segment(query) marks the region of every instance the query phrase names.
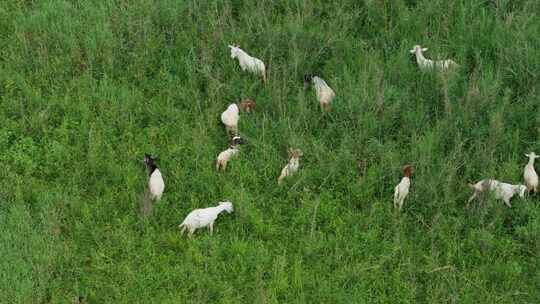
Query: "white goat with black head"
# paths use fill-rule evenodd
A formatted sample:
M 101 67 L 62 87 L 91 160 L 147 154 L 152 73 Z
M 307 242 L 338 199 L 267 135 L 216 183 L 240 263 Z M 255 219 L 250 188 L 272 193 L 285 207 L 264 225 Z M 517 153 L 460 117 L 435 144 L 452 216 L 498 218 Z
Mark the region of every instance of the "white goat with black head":
M 155 157 L 154 158 L 150 155 L 145 153 L 144 159 L 144 163 L 148 172 L 149 176 L 148 183 L 148 196 L 143 203 L 143 215 L 150 215 L 152 211 L 152 201 L 159 201 L 161 198 L 165 187 L 164 182 L 162 175 L 155 162 L 159 158 Z
M 502 199 L 507 206 L 511 207 L 510 201 L 514 195 L 518 194 L 522 198 L 524 197 L 527 187 L 523 185 L 514 185 L 502 182 L 492 179 L 485 179 L 480 181 L 475 184 L 469 184 L 469 186 L 474 192 L 467 202 L 467 207 L 469 207 L 471 201 L 482 193 L 491 192 L 493 193 L 496 199 Z
M 239 103 L 234 103 L 230 104 L 227 108 L 221 115 L 221 120 L 225 127 L 228 134 L 231 138 L 238 135 L 238 125 L 240 117 L 240 110 L 250 113 L 255 108 L 256 104 L 253 100 L 249 99 L 245 99 Z
M 232 203 L 229 200 L 224 202 L 219 202 L 217 207 L 211 207 L 203 209 L 196 209 L 189 213 L 184 220 L 178 227 L 182 229 L 181 231 L 182 235 L 187 228 L 190 238 L 196 230 L 208 226 L 211 236 L 213 232 L 213 225 L 219 214 L 224 211 L 231 213 L 234 211 Z
M 263 82 L 266 83 L 266 68 L 264 62 L 257 58 L 251 56 L 246 52 L 236 45 L 229 45 L 231 52 L 231 58 L 235 59 L 236 57 L 238 60 L 242 71 L 247 71 L 252 73 L 258 76 L 262 76 Z
M 329 110 L 332 102 L 335 97 L 335 93 L 322 78 L 307 73 L 304 77 L 304 89 L 306 89 L 312 84 L 315 90 L 318 101 L 322 110 Z
M 436 69 L 441 71 L 445 71 L 450 69 L 460 67 L 457 63 L 450 59 L 434 61 L 435 60 L 426 59 L 423 54 L 429 48 L 423 48 L 419 45 L 415 45 L 411 51 L 410 49 L 410 53 L 415 54 L 418 65 L 420 69 L 424 71 Z
M 238 146 L 244 143 L 243 139 L 237 136 L 236 136 L 231 140 L 231 144 L 228 149 L 225 150 L 220 153 L 217 158 L 216 165 L 216 170 L 226 170 L 227 164 L 232 157 L 236 156 L 239 152 Z
M 300 158 L 303 156 L 303 152 L 299 149 L 290 149 L 288 152 L 289 160 L 288 164 L 283 168 L 280 175 L 278 179 L 278 184 L 281 184 L 284 178 L 288 176 L 292 175 L 298 171 Z
M 154 158 L 148 154 L 145 154 L 144 162 L 147 169 L 149 175 L 148 186 L 149 191 L 152 199 L 158 201 L 156 200 L 160 200 L 163 193 L 165 187 L 164 182 L 162 175 L 155 162 L 158 158 L 156 157 Z
M 411 179 L 413 171 L 413 167 L 411 165 L 408 165 L 404 166 L 403 171 L 404 176 L 401 180 L 399 184 L 395 187 L 394 194 L 394 207 L 400 211 L 401 211 L 405 198 L 408 196 L 411 183 Z
M 525 166 L 524 171 L 523 178 L 524 176 L 524 182 L 529 192 L 532 190 L 535 194 L 537 191 L 539 180 L 538 176 L 535 170 L 534 165 L 535 159 L 540 157 L 540 156 L 536 155 L 534 151 L 524 155 L 529 158 L 529 163 Z

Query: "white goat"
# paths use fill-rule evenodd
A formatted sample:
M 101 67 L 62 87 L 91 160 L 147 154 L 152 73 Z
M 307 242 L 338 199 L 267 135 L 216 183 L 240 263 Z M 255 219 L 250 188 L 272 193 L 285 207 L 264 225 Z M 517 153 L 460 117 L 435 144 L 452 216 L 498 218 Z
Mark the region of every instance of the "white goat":
M 410 165 L 406 165 L 403 169 L 404 175 L 399 184 L 395 187 L 394 194 L 394 207 L 400 210 L 401 211 L 403 204 L 405 199 L 409 193 L 409 191 L 411 183 L 411 178 L 413 170 L 413 167 Z
M 223 151 L 218 155 L 216 163 L 216 170 L 226 170 L 227 164 L 228 162 L 231 158 L 239 153 L 238 145 L 243 143 L 243 139 L 237 136 L 235 136 L 232 140 L 230 147 L 224 151 Z
M 524 182 L 529 192 L 530 191 L 532 190 L 535 194 L 537 191 L 539 180 L 538 176 L 534 168 L 534 163 L 535 159 L 540 157 L 534 153 L 536 152 L 532 152 L 528 154 L 524 154 L 529 158 L 529 163 L 525 166 L 524 171 Z
M 457 63 L 450 59 L 446 60 L 441 60 L 435 61 L 428 59 L 424 58 L 423 52 L 428 50 L 427 48 L 423 48 L 419 45 L 415 45 L 412 50 L 410 50 L 411 53 L 416 55 L 416 59 L 420 69 L 424 71 L 428 70 L 437 69 L 443 71 L 453 68 L 460 67 Z
M 242 71 L 247 71 L 259 76 L 262 76 L 264 82 L 266 82 L 266 71 L 265 64 L 260 59 L 253 57 L 248 54 L 243 50 L 238 47 L 240 46 L 228 45 L 231 50 L 231 58 L 237 58 L 241 67 Z
M 234 103 L 230 104 L 227 108 L 221 115 L 221 122 L 225 125 L 227 133 L 231 138 L 238 135 L 238 124 L 240 116 L 240 110 L 250 113 L 255 108 L 256 104 L 253 100 L 249 99 L 245 99 L 239 103 Z
M 303 152 L 299 149 L 290 149 L 288 152 L 289 157 L 289 161 L 287 165 L 283 168 L 280 175 L 278 179 L 278 184 L 281 184 L 284 178 L 293 174 L 297 172 L 299 168 L 299 163 L 300 157 L 304 156 L 303 155 Z
M 238 135 L 238 124 L 240 116 L 239 115 L 239 109 L 238 104 L 234 103 L 229 105 L 227 109 L 221 114 L 221 120 L 224 125 L 225 125 L 227 133 L 232 137 Z
M 159 201 L 163 193 L 165 187 L 162 175 L 155 162 L 158 158 L 153 158 L 148 154 L 145 153 L 144 159 L 144 163 L 148 172 L 149 177 L 148 182 L 148 190 L 145 194 L 142 207 L 142 214 L 145 216 L 150 216 L 152 213 L 153 205 L 153 201 Z
M 327 84 L 323 79 L 317 76 L 314 76 L 310 74 L 304 75 L 304 89 L 308 88 L 311 83 L 316 91 L 317 98 L 319 102 L 322 110 L 329 109 L 331 103 L 335 97 L 335 93 Z
M 152 200 L 160 200 L 163 193 L 165 187 L 162 175 L 155 162 L 158 158 L 152 158 L 149 154 L 145 154 L 144 162 L 149 174 L 148 187 L 150 194 Z
M 196 229 L 202 228 L 208 226 L 211 236 L 213 232 L 213 226 L 214 222 L 222 211 L 226 211 L 231 214 L 234 210 L 231 201 L 219 202 L 217 207 L 211 207 L 203 209 L 196 209 L 189 213 L 184 220 L 178 227 L 182 229 L 181 232 L 182 235 L 187 228 L 190 237 L 192 236 Z
M 467 208 L 471 201 L 479 195 L 484 192 L 493 192 L 496 199 L 502 199 L 507 206 L 511 207 L 510 201 L 512 197 L 516 194 L 523 198 L 527 187 L 523 185 L 514 185 L 506 183 L 491 179 L 485 179 L 480 181 L 475 184 L 468 184 L 474 191 L 473 195 L 469 199 L 467 203 Z

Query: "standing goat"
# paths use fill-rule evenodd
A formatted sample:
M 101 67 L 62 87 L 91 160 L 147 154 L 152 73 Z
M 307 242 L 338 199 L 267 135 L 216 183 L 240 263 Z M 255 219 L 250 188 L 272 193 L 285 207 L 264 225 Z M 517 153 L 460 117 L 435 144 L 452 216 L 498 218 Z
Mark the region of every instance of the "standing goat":
M 152 202 L 160 200 L 163 193 L 165 187 L 164 182 L 162 175 L 155 162 L 157 159 L 157 157 L 153 158 L 148 154 L 145 153 L 144 159 L 144 163 L 148 172 L 149 176 L 148 185 L 148 197 L 145 197 L 143 204 L 143 215 L 147 216 L 152 213 Z
M 408 165 L 404 166 L 403 171 L 404 176 L 401 180 L 399 184 L 395 187 L 394 196 L 394 207 L 401 211 L 405 198 L 408 196 L 411 183 L 411 178 L 413 171 L 413 166 L 411 165 Z
M 232 139 L 231 144 L 229 148 L 223 151 L 218 155 L 216 163 L 216 170 L 226 170 L 227 164 L 231 158 L 239 153 L 238 145 L 242 144 L 244 142 L 242 138 L 241 138 L 237 136 Z
M 418 65 L 420 69 L 424 71 L 436 69 L 443 71 L 453 68 L 460 67 L 457 63 L 450 59 L 446 60 L 441 60 L 435 61 L 428 59 L 424 58 L 423 52 L 427 51 L 427 48 L 423 48 L 419 45 L 415 45 L 411 51 L 410 49 L 410 53 L 415 54 Z
M 239 109 L 238 104 L 234 103 L 229 105 L 227 109 L 221 114 L 221 120 L 222 122 L 225 126 L 227 133 L 230 137 L 233 137 L 238 135 L 238 124 L 240 116 L 239 115 Z
M 328 110 L 332 102 L 335 97 L 335 93 L 327 84 L 322 78 L 307 73 L 304 77 L 304 89 L 307 89 L 312 83 L 316 93 L 316 95 L 319 102 L 322 110 Z
M 538 186 L 539 180 L 538 176 L 534 168 L 534 163 L 535 159 L 540 157 L 540 156 L 536 155 L 535 152 L 530 152 L 529 154 L 525 154 L 529 159 L 529 163 L 525 166 L 524 171 L 524 182 L 526 186 L 528 191 L 530 192 L 531 190 L 536 194 Z
M 213 225 L 219 214 L 224 211 L 231 213 L 234 211 L 232 203 L 229 200 L 224 202 L 219 202 L 217 207 L 211 207 L 203 209 L 196 209 L 189 213 L 184 220 L 178 227 L 182 229 L 181 232 L 182 235 L 187 228 L 190 237 L 192 236 L 196 229 L 202 228 L 208 226 L 211 236 L 213 232 Z
M 255 106 L 255 102 L 251 100 L 247 99 L 239 103 L 240 104 L 234 103 L 230 104 L 227 108 L 221 115 L 221 120 L 225 127 L 228 134 L 231 138 L 238 135 L 238 126 L 240 115 L 240 109 L 249 113 Z
M 283 168 L 280 175 L 278 179 L 278 184 L 281 184 L 284 178 L 293 174 L 297 172 L 299 168 L 299 163 L 300 157 L 304 156 L 303 155 L 303 152 L 299 149 L 290 149 L 288 152 L 289 160 L 288 164 Z
M 514 185 L 506 183 L 501 182 L 493 179 L 485 179 L 480 181 L 475 184 L 469 184 L 469 187 L 474 190 L 473 194 L 469 199 L 466 206 L 468 208 L 472 200 L 482 193 L 487 192 L 493 192 L 496 199 L 502 199 L 507 206 L 511 207 L 510 201 L 515 194 L 519 194 L 520 197 L 523 198 L 527 187 L 523 185 Z
M 158 158 L 157 157 L 153 158 L 148 154 L 145 154 L 144 162 L 148 172 L 149 176 L 148 186 L 152 200 L 156 200 L 156 201 L 160 200 L 164 190 L 165 185 L 163 180 L 162 175 L 155 162 Z
M 266 71 L 265 64 L 260 59 L 253 57 L 248 54 L 238 46 L 233 45 L 229 45 L 231 52 L 231 58 L 235 59 L 236 57 L 238 60 L 242 71 L 247 71 L 259 76 L 262 76 L 264 84 L 266 81 Z

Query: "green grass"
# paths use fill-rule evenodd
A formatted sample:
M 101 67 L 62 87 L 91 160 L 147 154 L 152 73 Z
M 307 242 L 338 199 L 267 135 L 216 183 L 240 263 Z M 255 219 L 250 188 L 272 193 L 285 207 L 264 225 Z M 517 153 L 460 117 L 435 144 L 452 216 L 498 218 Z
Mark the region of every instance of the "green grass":
M 519 183 L 528 151 L 540 152 L 540 1 L 527 0 L 259 1 L 187 1 L 169 0 L 99 1 L 3 0 L 0 5 L 0 303 L 70 303 L 80 296 L 84 303 L 540 303 L 540 208 L 538 195 L 514 200 L 512 210 L 490 197 L 466 210 L 464 204 L 471 192 L 466 183 L 489 177 Z M 256 112 L 241 117 L 240 132 L 249 142 L 225 173 L 215 173 L 214 160 L 228 144 L 218 117 L 230 102 L 249 97 L 257 101 Z M 235 213 L 218 217 L 213 237 L 201 229 L 192 240 L 180 236 L 177 226 L 192 209 L 210 206 L 226 198 L 235 204 Z M 167 189 L 152 218 L 140 218 L 139 209 L 147 177 L 141 162 L 145 152 L 158 154 Z M 450 77 L 420 72 L 409 50 L 417 43 L 430 48 L 426 56 L 437 59 L 452 58 L 463 67 Z M 322 118 L 313 90 L 303 91 L 302 77 L 306 71 L 322 75 L 337 93 L 332 113 Z M 266 87 L 255 77 L 244 73 L 230 57 L 227 44 L 235 43 L 267 63 L 270 78 Z M 392 210 L 392 194 L 406 162 L 416 166 L 413 184 L 401 215 Z M 300 172 L 278 188 L 276 181 L 291 146 L 305 151 Z

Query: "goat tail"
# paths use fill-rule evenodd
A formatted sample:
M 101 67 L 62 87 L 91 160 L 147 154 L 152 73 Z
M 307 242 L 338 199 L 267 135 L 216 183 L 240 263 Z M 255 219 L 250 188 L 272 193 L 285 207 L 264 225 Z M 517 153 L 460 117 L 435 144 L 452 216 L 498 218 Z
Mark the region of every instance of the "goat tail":
M 468 183 L 468 185 L 471 189 L 475 190 L 473 189 L 476 189 L 474 184 L 470 183 Z
M 257 69 L 259 73 L 262 78 L 263 83 L 265 84 L 267 80 L 267 67 L 264 62 L 260 61 L 257 65 Z

